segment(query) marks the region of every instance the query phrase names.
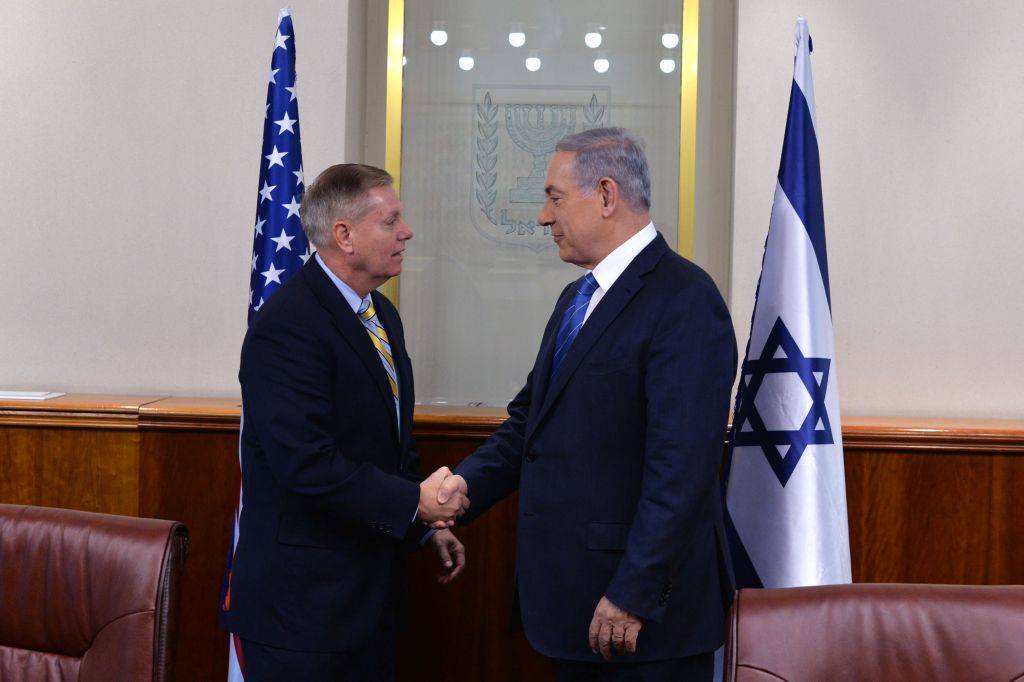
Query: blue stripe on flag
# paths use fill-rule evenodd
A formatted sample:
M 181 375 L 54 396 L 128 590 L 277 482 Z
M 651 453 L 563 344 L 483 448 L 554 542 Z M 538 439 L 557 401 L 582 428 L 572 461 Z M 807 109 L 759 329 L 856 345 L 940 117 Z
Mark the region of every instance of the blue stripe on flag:
M 779 175 L 780 185 L 806 228 L 816 256 L 830 310 L 831 306 L 830 289 L 826 250 L 819 154 L 814 124 L 804 94 L 794 80 L 792 86 Z
M 736 589 L 755 588 L 763 588 L 764 584 L 757 572 L 736 529 L 727 507 L 724 512 L 726 536 L 729 544 L 729 549 L 735 580 Z

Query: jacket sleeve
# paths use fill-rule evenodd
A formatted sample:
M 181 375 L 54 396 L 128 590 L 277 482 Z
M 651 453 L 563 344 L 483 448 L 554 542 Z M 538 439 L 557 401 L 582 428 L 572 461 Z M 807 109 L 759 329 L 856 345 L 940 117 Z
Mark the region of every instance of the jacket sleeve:
M 295 320 L 275 320 L 273 325 L 265 324 L 251 328 L 243 347 L 240 374 L 243 402 L 244 430 L 254 433 L 278 484 L 292 493 L 313 498 L 314 503 L 346 522 L 361 525 L 401 540 L 408 532 L 419 502 L 419 486 L 410 480 L 386 473 L 372 464 L 352 460 L 332 436 L 333 407 L 331 394 L 336 370 L 327 345 Z
M 495 504 L 518 489 L 519 485 L 526 431 L 536 370 L 543 366 L 542 358 L 538 355 L 533 370 L 528 375 L 524 386 L 508 405 L 508 417 L 487 441 L 455 468 L 453 473 L 461 475 L 466 479 L 471 507 L 461 519 L 461 523 L 469 523 Z M 573 283 L 569 283 L 560 294 L 554 310 L 547 323 L 541 343 L 541 349 L 545 348 L 545 342 L 555 331 L 568 293 L 572 288 Z
M 414 521 L 409 527 L 404 539 L 407 549 L 414 550 L 422 546 L 433 532 L 430 528 L 419 521 Z M 408 467 L 401 474 L 405 479 L 415 483 L 418 487 L 424 478 L 420 470 L 420 458 L 413 440 L 406 462 Z
M 736 367 L 735 337 L 729 313 L 710 279 L 682 289 L 670 300 L 654 332 L 648 354 L 645 378 L 647 417 L 641 495 L 620 565 L 605 593 L 611 602 L 645 620 L 660 622 L 665 612 L 673 576 L 695 540 L 706 528 L 717 489 L 718 472 L 722 457 L 730 394 Z
M 466 480 L 471 506 L 460 519 L 460 523 L 469 523 L 495 504 L 518 489 L 519 484 L 527 417 L 529 411 L 533 372 L 531 372 L 525 385 L 508 405 L 508 417 L 483 445 L 458 465 L 453 473 L 460 475 Z

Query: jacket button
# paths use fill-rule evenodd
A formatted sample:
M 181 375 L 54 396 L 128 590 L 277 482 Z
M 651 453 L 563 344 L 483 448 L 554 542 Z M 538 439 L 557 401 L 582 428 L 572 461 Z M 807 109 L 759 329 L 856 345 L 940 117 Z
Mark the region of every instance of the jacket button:
M 536 460 L 536 455 L 535 453 L 532 449 L 527 451 L 526 455 L 526 459 L 528 462 L 532 462 Z

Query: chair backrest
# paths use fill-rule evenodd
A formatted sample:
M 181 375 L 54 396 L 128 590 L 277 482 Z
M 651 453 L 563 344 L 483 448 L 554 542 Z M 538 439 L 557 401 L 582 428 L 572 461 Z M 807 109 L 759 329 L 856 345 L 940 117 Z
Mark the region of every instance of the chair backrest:
M 187 531 L 181 523 L 48 508 L 0 504 L 0 680 L 158 680 L 173 680 L 173 670 L 178 590 L 187 548 Z
M 726 659 L 726 679 L 734 682 L 885 680 L 915 681 L 1024 680 L 1024 586 L 960 586 L 905 584 L 855 584 L 781 589 L 747 589 L 739 591 L 733 607 Z

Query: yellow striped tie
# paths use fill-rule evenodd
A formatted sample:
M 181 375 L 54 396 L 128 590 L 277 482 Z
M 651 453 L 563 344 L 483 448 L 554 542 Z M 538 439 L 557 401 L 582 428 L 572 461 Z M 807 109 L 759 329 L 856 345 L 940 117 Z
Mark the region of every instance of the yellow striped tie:
M 386 332 L 378 320 L 372 301 L 366 299 L 358 314 L 369 335 L 371 341 L 376 349 L 385 369 L 390 387 L 397 405 L 399 398 L 397 382 L 397 375 L 391 348 Z

